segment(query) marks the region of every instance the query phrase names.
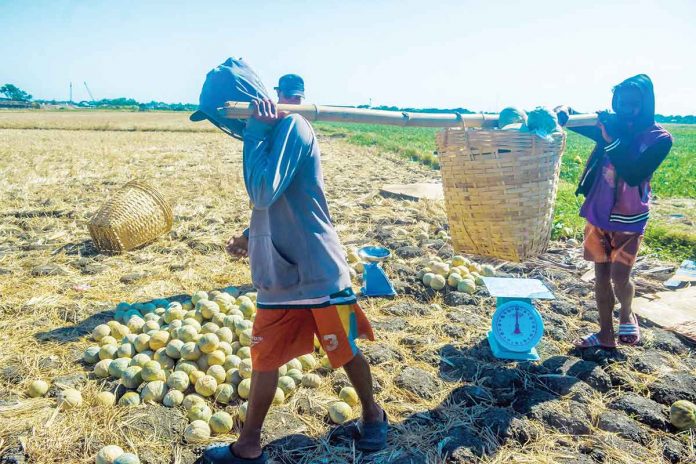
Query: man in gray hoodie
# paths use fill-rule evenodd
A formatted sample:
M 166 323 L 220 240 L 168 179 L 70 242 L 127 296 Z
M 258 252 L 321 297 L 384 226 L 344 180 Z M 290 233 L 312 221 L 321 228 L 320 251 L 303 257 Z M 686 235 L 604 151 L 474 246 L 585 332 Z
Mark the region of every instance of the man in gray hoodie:
M 374 339 L 372 330 L 352 291 L 349 269 L 331 221 L 325 196 L 318 143 L 311 125 L 301 116 L 278 113 L 275 104 L 269 99 L 256 97 L 254 115 L 246 123 L 243 132 L 243 166 L 246 189 L 253 206 L 249 231 L 249 256 L 253 283 L 257 291 L 257 312 L 252 331 L 251 355 L 253 368 L 246 420 L 236 444 L 208 447 L 203 456 L 207 463 L 262 463 L 268 460 L 260 445 L 262 425 L 276 392 L 279 368 L 295 357 L 313 352 L 316 334 L 333 368 L 343 367 L 356 390 L 362 405 L 361 435 L 355 447 L 365 452 L 381 450 L 386 446 L 387 420 L 385 412 L 374 400 L 369 364 L 354 342 L 358 338 Z M 254 89 L 262 97 L 264 92 Z

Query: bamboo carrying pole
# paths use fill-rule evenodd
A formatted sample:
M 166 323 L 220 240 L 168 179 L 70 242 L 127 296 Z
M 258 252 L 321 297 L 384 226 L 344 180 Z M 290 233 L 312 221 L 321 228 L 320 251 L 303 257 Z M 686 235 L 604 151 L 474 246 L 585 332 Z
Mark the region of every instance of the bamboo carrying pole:
M 359 123 L 366 123 L 412 127 L 482 127 L 486 128 L 497 127 L 498 114 L 470 114 L 448 113 L 418 113 L 326 106 L 311 104 L 294 105 L 288 104 L 277 104 L 277 110 L 303 115 L 308 121 L 325 121 Z M 224 107 L 218 110 L 223 117 L 229 119 L 245 119 L 253 115 L 253 105 L 248 102 L 226 102 Z M 597 123 L 597 114 L 571 115 L 565 127 L 593 126 Z

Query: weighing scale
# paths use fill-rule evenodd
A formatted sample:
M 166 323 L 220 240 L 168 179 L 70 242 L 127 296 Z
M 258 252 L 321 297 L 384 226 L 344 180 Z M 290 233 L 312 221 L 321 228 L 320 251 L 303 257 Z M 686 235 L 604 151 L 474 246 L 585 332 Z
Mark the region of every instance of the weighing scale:
M 491 330 L 488 334 L 488 339 L 493 355 L 498 358 L 525 361 L 535 361 L 540 359 L 535 347 L 543 336 L 544 328 L 542 317 L 533 305 L 532 300 L 537 299 L 554 299 L 555 297 L 541 281 L 537 279 L 483 277 L 483 280 L 490 294 L 496 298 L 496 310 L 493 316 Z
M 362 295 L 369 297 L 392 297 L 396 295 L 395 289 L 379 264 L 390 256 L 390 252 L 386 247 L 372 246 L 366 246 L 358 249 L 358 254 L 363 262 L 363 286 L 361 290 Z

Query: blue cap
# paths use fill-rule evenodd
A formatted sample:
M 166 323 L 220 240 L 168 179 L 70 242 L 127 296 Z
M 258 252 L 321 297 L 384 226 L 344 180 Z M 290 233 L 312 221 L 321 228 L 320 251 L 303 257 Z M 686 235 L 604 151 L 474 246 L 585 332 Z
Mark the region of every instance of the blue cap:
M 304 90 L 304 83 L 303 78 L 296 74 L 289 74 L 282 76 L 279 80 L 278 86 L 273 89 L 281 91 L 287 96 L 299 96 L 303 98 L 305 97 Z
M 222 118 L 219 114 L 217 109 L 223 107 L 226 101 L 242 101 L 249 102 L 255 99 L 268 99 L 268 93 L 263 84 L 253 69 L 246 63 L 239 59 L 228 58 L 225 62 L 210 71 L 207 75 L 201 91 L 199 102 L 199 109 L 190 116 L 190 121 L 197 121 L 208 120 L 225 132 L 238 138 L 242 136 L 246 123 L 242 120 Z

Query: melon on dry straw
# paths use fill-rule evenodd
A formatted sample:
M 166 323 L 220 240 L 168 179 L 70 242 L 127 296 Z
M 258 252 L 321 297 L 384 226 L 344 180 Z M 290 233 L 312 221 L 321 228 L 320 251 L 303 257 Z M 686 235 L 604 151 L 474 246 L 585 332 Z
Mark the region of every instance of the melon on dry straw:
M 81 393 L 77 390 L 73 389 L 66 389 L 59 393 L 58 398 L 59 405 L 61 410 L 67 410 L 82 406 L 82 397 Z
M 185 440 L 190 443 L 199 443 L 207 441 L 210 438 L 211 432 L 210 428 L 207 422 L 200 420 L 193 421 L 185 428 L 184 433 Z
M 43 397 L 47 392 L 49 387 L 48 383 L 42 380 L 34 380 L 29 386 L 27 390 L 27 394 L 32 398 Z
M 120 447 L 115 445 L 107 445 L 100 450 L 97 454 L 95 460 L 97 464 L 113 464 L 115 460 L 119 457 L 124 454 L 124 450 Z
M 670 411 L 670 421 L 678 430 L 686 430 L 696 428 L 696 405 L 690 401 L 684 400 L 679 400 L 672 404 Z
M 352 410 L 351 406 L 344 402 L 340 401 L 341 402 L 336 402 L 330 405 L 329 410 L 329 415 L 331 420 L 335 423 L 340 425 L 346 422 L 352 418 Z

